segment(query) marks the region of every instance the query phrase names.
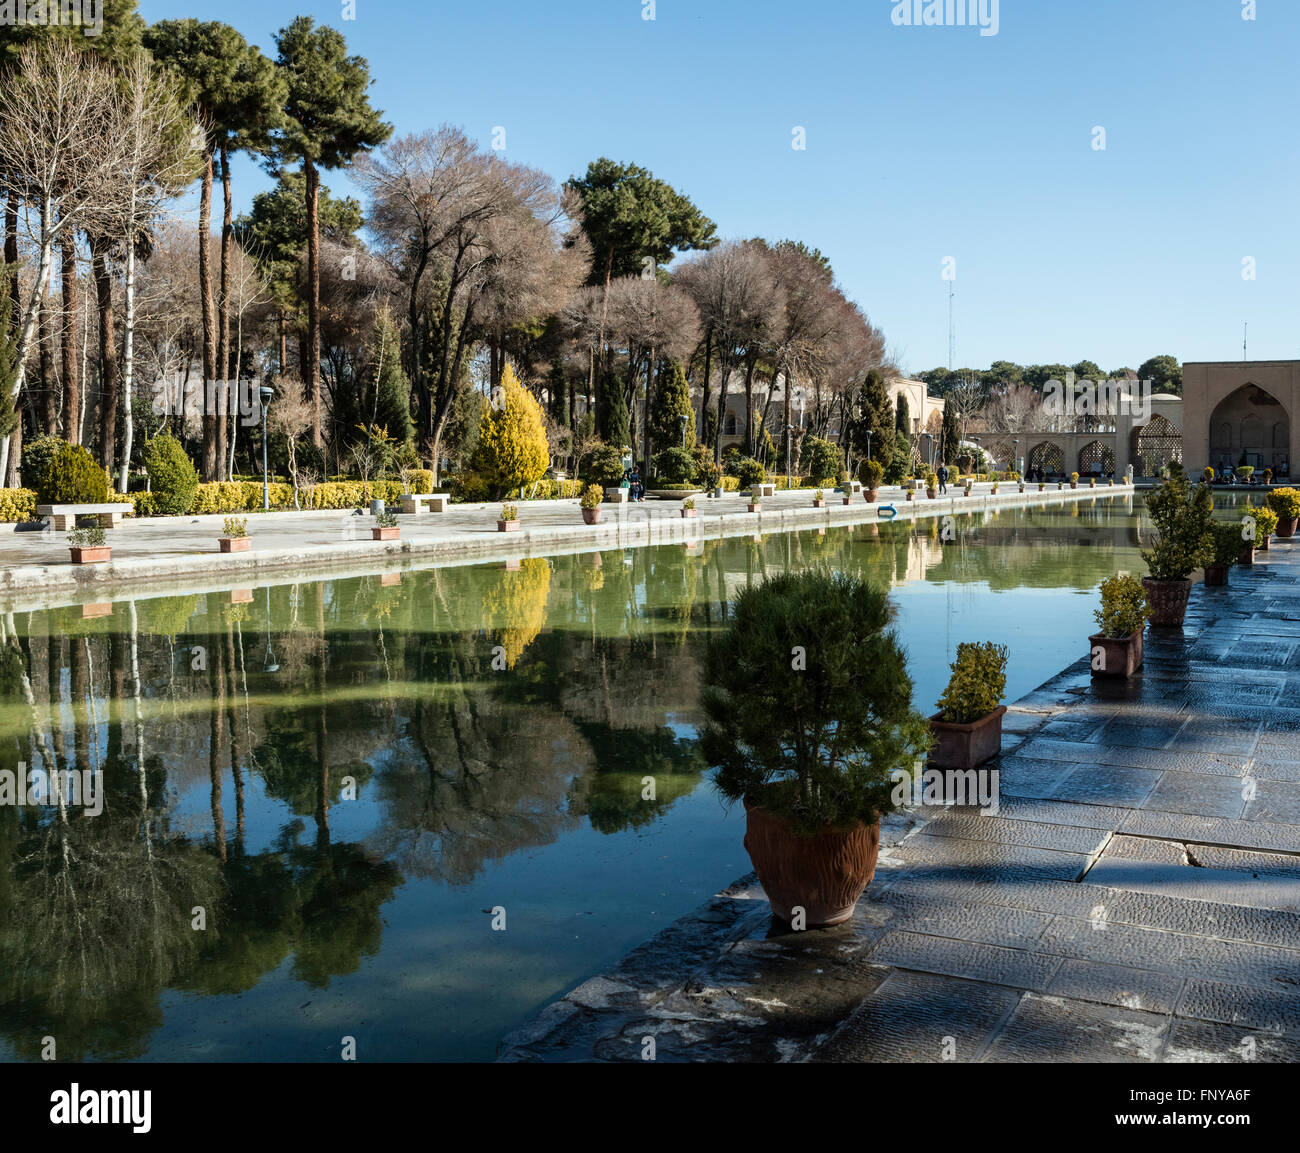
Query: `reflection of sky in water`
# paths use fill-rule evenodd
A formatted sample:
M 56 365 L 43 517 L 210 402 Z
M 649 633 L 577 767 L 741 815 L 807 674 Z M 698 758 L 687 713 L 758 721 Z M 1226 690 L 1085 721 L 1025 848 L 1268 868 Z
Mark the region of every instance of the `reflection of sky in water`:
M 1118 568 L 1141 572 L 1133 526 L 1120 498 L 1071 513 L 1061 506 L 958 521 L 959 544 L 945 545 L 906 524 L 708 543 L 698 556 L 676 546 L 557 558 L 526 597 L 524 581 L 494 565 L 405 574 L 399 587 L 361 579 L 271 591 L 270 629 L 279 672 L 263 672 L 267 603 L 261 589 L 238 626 L 246 667 L 225 690 L 245 735 L 265 743 L 270 726 L 300 734 L 300 746 L 280 745 L 297 801 L 272 794 L 265 744 L 255 750 L 258 767 L 243 771 L 245 857 L 290 857 L 305 909 L 283 960 L 272 957 L 241 994 L 153 989 L 148 1019 L 118 1008 L 150 1059 L 337 1059 L 340 1036 L 357 1036 L 361 1059 L 490 1060 L 500 1037 L 539 1006 L 594 974 L 750 868 L 743 846 L 743 813 L 722 807 L 692 756 L 701 633 L 721 620 L 719 603 L 752 578 L 802 564 L 826 563 L 890 580 L 920 709 L 931 711 L 959 642 L 988 639 L 1010 647 L 1007 700 L 1014 700 L 1086 653 L 1098 581 Z M 210 683 L 143 626 L 176 611 L 177 651 L 222 624 L 229 600 L 215 593 L 207 602 L 139 602 L 147 752 L 166 764 L 170 831 L 214 847 L 208 752 Z M 397 866 L 397 885 L 378 899 L 375 941 L 315 988 L 294 974 L 295 958 L 324 894 L 335 902 L 327 932 L 344 936 L 363 893 L 344 862 L 324 869 L 317 842 L 315 745 L 318 665 L 308 642 L 320 612 L 329 642 L 324 746 L 332 769 L 328 825 L 329 845 Z M 95 764 L 111 746 L 115 720 L 101 698 L 82 738 Z M 37 613 L 16 622 L 33 636 L 33 681 L 44 685 L 45 631 L 66 632 Z M 108 623 L 96 622 L 94 691 L 106 691 L 106 630 L 125 626 L 121 604 Z M 229 742 L 223 754 L 221 807 L 230 846 L 236 830 Z M 638 797 L 645 772 L 659 780 L 661 811 L 647 814 Z M 354 802 L 337 797 L 338 777 L 368 767 Z M 509 672 L 492 671 L 483 661 L 498 640 L 515 661 Z M 0 1001 L 0 1052 L 11 1053 L 15 1027 Z M 66 745 L 73 748 L 77 711 L 66 701 L 61 710 Z M 506 907 L 507 931 L 490 931 L 490 909 Z M 244 927 L 256 939 L 262 911 L 253 910 Z M 122 741 L 134 745 L 128 700 Z M 0 837 L 0 867 L 10 867 Z

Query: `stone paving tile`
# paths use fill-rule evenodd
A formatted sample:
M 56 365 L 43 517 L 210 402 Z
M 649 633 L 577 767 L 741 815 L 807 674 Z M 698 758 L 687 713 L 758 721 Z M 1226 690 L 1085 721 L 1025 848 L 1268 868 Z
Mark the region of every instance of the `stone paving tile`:
M 1182 1063 L 1300 1063 L 1300 1044 L 1241 1027 L 1212 1022 L 1176 1019 L 1164 1055 L 1165 1062 Z
M 1061 963 L 1059 956 L 963 941 L 959 943 L 951 938 L 901 931 L 886 935 L 873 949 L 870 958 L 873 963 L 1005 985 L 1021 989 L 1044 990 Z
M 1195 751 L 1220 754 L 1248 755 L 1254 751 L 1259 739 L 1259 723 L 1241 720 L 1235 722 L 1217 723 L 1193 717 L 1173 738 L 1167 746 L 1173 752 Z
M 1300 783 L 1264 780 L 1256 782 L 1256 796 L 1246 804 L 1245 818 L 1250 821 L 1265 821 L 1294 825 L 1300 824 Z
M 1300 984 L 1274 988 L 1244 987 L 1236 984 L 1197 979 L 1186 982 L 1177 1011 L 1179 1015 L 1246 1027 L 1293 1038 L 1300 1038 Z
M 1085 828 L 1108 831 L 1116 827 L 1129 810 L 1124 808 L 1056 801 L 1038 798 L 1008 797 L 1000 801 L 998 817 L 1007 820 L 1020 820 L 1058 825 L 1073 825 Z
M 1074 957 L 1229 983 L 1273 988 L 1276 982 L 1300 982 L 1300 951 L 1156 930 L 1108 920 L 1103 928 L 1094 927 L 1095 922 L 1061 916 L 1045 930 L 1038 948 L 1063 957 Z
M 1126 717 L 1117 717 L 1104 726 L 1097 737 L 1098 743 L 1114 746 L 1133 746 L 1151 749 L 1162 749 L 1167 747 L 1187 721 L 1186 715 L 1166 720 L 1132 720 Z
M 1052 995 L 1080 1000 L 1097 1002 L 1135 1010 L 1167 1014 L 1173 1012 L 1184 983 L 1183 978 L 1175 975 L 1078 959 L 1065 961 L 1050 982 L 1047 992 Z
M 1269 760 L 1254 758 L 1248 774 L 1258 780 L 1264 780 L 1283 781 L 1293 783 L 1300 783 L 1300 762 Z
M 1024 997 L 983 1058 L 986 1063 L 1014 1062 L 1018 1063 L 1153 1062 L 1159 1060 L 1170 1025 L 1169 1017 L 1059 998 L 1028 995 Z
M 1179 842 L 1119 835 L 1115 835 L 1107 843 L 1098 864 L 1111 858 L 1120 858 L 1174 864 L 1187 864 L 1186 847 Z M 1091 881 L 1096 866 L 1088 873 Z
M 1007 947 L 1031 948 L 1055 916 L 1050 913 L 972 903 L 959 905 L 918 895 L 913 891 L 885 889 L 877 891 L 868 890 L 866 905 L 889 915 L 881 920 L 891 931 L 909 931 Z
M 887 884 L 891 891 L 942 901 L 956 907 L 981 904 L 1003 909 L 1020 909 L 1087 918 L 1098 901 L 1107 897 L 1109 891 L 1083 884 L 1049 881 L 1030 881 L 994 888 L 984 883 L 958 877 L 931 878 L 909 870 L 903 870 L 889 877 Z
M 955 878 L 992 884 L 999 883 L 1015 884 L 1043 880 L 1072 880 L 1081 875 L 1089 863 L 1089 855 L 1020 845 L 928 835 L 923 832 L 906 840 L 891 850 L 891 857 L 906 863 L 912 872 L 931 879 Z
M 1259 877 L 1273 876 L 1291 878 L 1300 878 L 1300 856 L 1291 854 L 1246 851 L 1213 846 L 1192 845 L 1187 849 L 1202 867 L 1234 869 Z
M 1289 852 L 1300 852 L 1300 826 L 1259 820 L 1236 820 L 1142 809 L 1132 811 L 1121 825 L 1121 831 L 1138 835 L 1243 848 Z
M 1044 762 L 1055 760 L 1130 768 L 1147 768 L 1160 771 L 1219 772 L 1248 764 L 1248 758 L 1198 753 L 1177 752 L 1132 748 L 1072 744 L 1035 737 L 1026 742 L 1017 753 L 1018 758 Z
M 1162 895 L 1175 895 L 1191 899 L 1237 904 L 1269 909 L 1285 909 L 1300 912 L 1300 880 L 1286 875 L 1256 876 L 1237 870 L 1196 867 L 1186 862 L 1163 862 L 1114 857 L 1102 859 L 1087 875 L 1092 883 L 1112 888 L 1141 891 Z
M 1098 852 L 1110 834 L 1106 831 L 1076 826 L 1041 823 L 1025 820 L 1012 820 L 997 816 L 968 815 L 952 811 L 926 825 L 924 831 L 927 836 L 952 837 L 1045 848 L 1077 853 L 1089 854 Z
M 813 1059 L 818 1062 L 970 1062 L 978 1059 L 993 1032 L 1018 1004 L 1022 994 L 1011 989 L 915 973 L 894 972 L 864 1000 Z
M 1242 780 L 1234 776 L 1218 776 L 1170 771 L 1162 774 L 1153 791 L 1142 804 L 1142 808 L 1238 819 L 1247 811 Z
M 1079 767 L 1054 788 L 1049 795 L 1051 799 L 1126 807 L 1139 805 L 1148 798 L 1159 781 L 1161 774 L 1154 770 L 1099 765 Z
M 1289 912 L 1137 892 L 1103 891 L 1099 898 L 1108 922 L 1116 922 L 1188 935 L 1293 949 L 1300 943 L 1300 914 Z
M 1078 718 L 1068 714 L 1067 716 L 1050 722 L 1040 729 L 1038 735 L 1043 737 L 1083 743 L 1095 740 L 1106 725 L 1111 722 L 1106 718 Z
M 1018 754 L 1011 756 L 1002 755 L 997 762 L 1000 795 L 1004 797 L 1014 796 L 1037 798 L 1045 798 L 1077 767 L 1075 762 L 1030 759 Z

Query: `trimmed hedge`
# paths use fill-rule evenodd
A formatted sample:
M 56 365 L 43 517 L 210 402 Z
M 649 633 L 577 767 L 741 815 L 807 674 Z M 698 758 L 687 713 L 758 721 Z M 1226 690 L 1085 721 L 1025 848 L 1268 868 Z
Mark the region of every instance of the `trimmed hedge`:
M 145 451 L 145 467 L 150 480 L 150 491 L 158 514 L 182 516 L 189 513 L 193 505 L 199 484 L 198 474 L 179 440 L 167 433 L 152 438 Z
M 84 446 L 64 444 L 54 456 L 40 494 L 42 503 L 106 503 L 109 487 L 107 474 Z
M 0 489 L 0 523 L 21 523 L 34 520 L 37 495 L 35 491 L 25 488 L 17 489 Z

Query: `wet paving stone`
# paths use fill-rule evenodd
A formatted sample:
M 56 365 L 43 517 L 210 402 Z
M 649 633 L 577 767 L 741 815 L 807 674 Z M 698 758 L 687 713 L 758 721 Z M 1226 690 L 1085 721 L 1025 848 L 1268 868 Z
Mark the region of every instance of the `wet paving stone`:
M 913 891 L 884 890 L 873 895 L 869 889 L 870 903 L 889 913 L 885 922 L 891 930 L 915 932 L 1012 948 L 1028 948 L 1033 946 L 1053 919 L 1054 914 L 975 903 L 956 906 L 949 902 L 916 895 Z
M 1121 768 L 1108 765 L 1080 766 L 1049 793 L 1050 799 L 1124 807 L 1133 807 L 1141 804 L 1149 797 L 1159 781 L 1161 774 L 1154 770 Z
M 1281 1036 L 1300 1039 L 1300 987 L 1264 989 L 1225 982 L 1191 979 L 1185 986 L 1177 1010 L 1179 1015 L 1246 1027 Z
M 1148 810 L 1132 810 L 1120 827 L 1123 832 L 1138 835 L 1243 848 L 1290 852 L 1300 852 L 1300 828 L 1293 825 L 1259 820 L 1236 820 Z
M 1169 1063 L 1300 1063 L 1300 1044 L 1246 1028 L 1214 1022 L 1194 1020 L 1175 1020 L 1164 1058 Z
M 1074 803 L 1035 798 L 1007 797 L 1001 801 L 998 816 L 1005 820 L 1022 820 L 1054 825 L 1072 825 L 1091 829 L 1108 831 L 1115 828 L 1129 810 L 1123 808 Z
M 1177 772 L 1163 773 L 1150 795 L 1141 806 L 1148 809 L 1231 818 L 1241 818 L 1245 812 L 1247 803 L 1242 780 L 1236 777 Z
M 997 816 L 972 816 L 950 813 L 933 821 L 924 828 L 927 836 L 952 837 L 1045 848 L 1075 853 L 1090 854 L 1099 851 L 1109 834 L 1101 830 L 1076 826 L 1039 823 L 1027 820 L 1012 820 Z
M 973 1062 L 982 1054 L 992 1033 L 1014 1010 L 1022 995 L 1013 989 L 896 971 L 864 1001 L 812 1059 L 816 1062 Z
M 1090 882 L 1112 888 L 1142 891 L 1160 895 L 1180 896 L 1188 899 L 1240 904 L 1269 909 L 1283 909 L 1300 912 L 1300 880 L 1284 875 L 1257 876 L 1237 870 L 1200 867 L 1184 862 L 1162 862 L 1113 857 L 1103 859 L 1087 874 Z
M 1259 722 L 1243 721 L 1224 724 L 1192 719 L 1173 738 L 1167 746 L 1173 752 L 1194 751 L 1223 754 L 1248 755 L 1254 751 L 1259 739 Z
M 903 842 L 893 850 L 892 855 L 907 864 L 912 872 L 931 880 L 956 879 L 994 884 L 1001 880 L 1010 884 L 1050 880 L 1072 880 L 1081 875 L 1090 862 L 1089 855 L 1021 845 L 927 835 L 923 833 Z
M 1295 825 L 1300 824 L 1300 783 L 1263 780 L 1255 783 L 1256 796 L 1247 803 L 1244 814 L 1246 819 L 1252 821 L 1267 821 Z
M 1052 997 L 1025 996 L 983 1059 L 987 1062 L 1049 1062 L 1053 1063 L 1118 1062 L 1153 1062 L 1160 1058 L 1171 1023 L 1168 1017 Z
M 1099 744 L 1122 747 L 1133 746 L 1151 749 L 1164 749 L 1187 722 L 1185 715 L 1166 721 L 1133 721 L 1123 717 L 1114 719 L 1103 727 L 1098 737 Z
M 965 941 L 959 944 L 951 938 L 901 931 L 886 935 L 871 953 L 872 963 L 982 981 L 1024 989 L 1044 990 L 1061 964 L 1062 957 Z
M 1129 1009 L 1166 1014 L 1173 1012 L 1185 981 L 1179 976 L 1083 960 L 1066 960 L 1050 982 L 1047 992 L 1052 995 L 1074 999 L 1097 1002 Z

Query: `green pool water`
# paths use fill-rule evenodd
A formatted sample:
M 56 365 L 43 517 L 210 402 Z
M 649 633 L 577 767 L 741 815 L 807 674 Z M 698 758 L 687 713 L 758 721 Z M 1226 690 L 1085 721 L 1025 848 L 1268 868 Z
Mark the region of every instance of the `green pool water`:
M 53 1036 L 59 1059 L 336 1060 L 347 1036 L 362 1060 L 490 1060 L 502 1034 L 747 871 L 742 814 L 722 807 L 694 741 L 702 651 L 737 589 L 770 573 L 814 565 L 855 572 L 890 586 L 920 708 L 933 707 L 958 642 L 991 639 L 1010 647 L 1008 700 L 1022 695 L 1085 653 L 1098 581 L 1118 570 L 1139 571 L 1139 495 L 955 517 L 945 544 L 942 521 L 871 525 L 722 541 L 337 579 L 8 614 L 0 647 L 0 770 L 52 766 L 100 783 L 98 814 L 83 803 L 0 805 L 0 1057 L 35 1061 Z M 644 777 L 655 778 L 655 800 L 642 800 Z

